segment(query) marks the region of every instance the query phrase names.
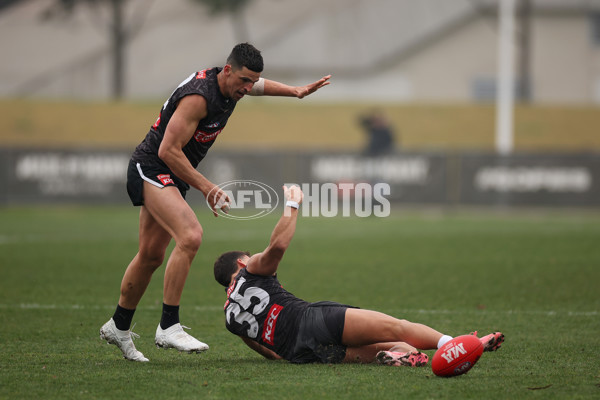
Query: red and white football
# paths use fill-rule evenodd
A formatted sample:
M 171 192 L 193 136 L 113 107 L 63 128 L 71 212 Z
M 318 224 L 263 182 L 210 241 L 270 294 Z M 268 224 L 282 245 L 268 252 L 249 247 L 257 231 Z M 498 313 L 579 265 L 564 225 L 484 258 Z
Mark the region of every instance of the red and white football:
M 435 375 L 442 377 L 449 377 L 461 375 L 466 373 L 472 368 L 482 355 L 483 351 L 483 345 L 477 336 L 471 335 L 465 335 L 456 337 L 449 341 L 436 351 L 433 357 L 431 365 Z

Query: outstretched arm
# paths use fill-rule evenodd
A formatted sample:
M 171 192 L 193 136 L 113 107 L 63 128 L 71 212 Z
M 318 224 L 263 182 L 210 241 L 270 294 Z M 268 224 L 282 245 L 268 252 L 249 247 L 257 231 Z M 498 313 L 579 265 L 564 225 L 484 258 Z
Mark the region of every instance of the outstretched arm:
M 246 268 L 247 271 L 253 274 L 265 276 L 269 276 L 275 274 L 279 264 L 292 239 L 295 232 L 298 210 L 297 208 L 286 204 L 295 203 L 299 205 L 302 202 L 303 194 L 300 188 L 294 185 L 289 188 L 283 186 L 286 205 L 282 216 L 278 222 L 271 235 L 269 246 L 263 252 L 253 255 L 248 261 Z
M 263 78 L 257 82 L 249 93 L 251 95 L 281 96 L 294 97 L 301 99 L 313 93 L 321 88 L 330 84 L 329 80 L 332 75 L 328 75 L 319 80 L 304 86 L 292 86 L 279 82 Z

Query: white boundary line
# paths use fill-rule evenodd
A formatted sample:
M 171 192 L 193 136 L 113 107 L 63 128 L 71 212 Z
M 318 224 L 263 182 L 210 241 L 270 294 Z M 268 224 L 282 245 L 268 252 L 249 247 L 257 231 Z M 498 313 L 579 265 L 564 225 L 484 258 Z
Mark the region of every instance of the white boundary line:
M 117 305 L 82 305 L 76 304 L 72 305 L 50 304 L 28 303 L 21 303 L 17 304 L 0 304 L 0 310 L 5 309 L 35 310 L 114 310 Z M 193 306 L 192 309 L 199 311 L 223 311 L 223 306 Z M 163 306 L 141 306 L 136 309 L 139 310 L 161 310 Z
M 384 310 L 384 312 L 393 315 L 400 315 L 409 313 L 428 314 L 462 315 L 467 314 L 493 314 L 516 315 L 537 315 L 551 317 L 596 317 L 600 316 L 600 311 L 579 311 L 561 310 L 557 311 L 531 310 L 507 310 L 503 311 L 493 310 L 450 310 L 404 309 L 396 310 Z M 40 310 L 112 310 L 117 306 L 113 305 L 84 305 L 76 304 L 72 305 L 54 304 L 25 303 L 11 304 L 0 304 L 0 309 Z M 211 312 L 224 310 L 222 306 L 192 306 L 191 308 L 196 311 L 206 311 Z M 160 310 L 162 306 L 140 306 L 137 310 Z

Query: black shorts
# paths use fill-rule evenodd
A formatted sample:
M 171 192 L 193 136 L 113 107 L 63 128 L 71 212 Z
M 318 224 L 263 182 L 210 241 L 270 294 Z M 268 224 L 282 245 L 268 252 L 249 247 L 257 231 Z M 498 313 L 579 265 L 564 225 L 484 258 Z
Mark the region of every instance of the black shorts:
M 141 165 L 130 159 L 127 174 L 127 192 L 134 206 L 140 206 L 144 204 L 143 193 L 143 182 L 145 181 L 157 187 L 162 188 L 169 186 L 176 186 L 179 190 L 183 198 L 185 199 L 186 194 L 190 187 L 189 185 L 177 177 L 166 167 L 157 164 L 149 166 L 145 165 Z
M 289 361 L 296 363 L 311 363 L 315 362 L 326 363 L 340 363 L 344 360 L 346 353 L 346 346 L 342 344 L 342 338 L 345 320 L 345 314 L 347 309 L 353 307 L 329 301 L 324 301 L 311 304 L 306 311 L 301 320 L 297 339 L 292 357 Z

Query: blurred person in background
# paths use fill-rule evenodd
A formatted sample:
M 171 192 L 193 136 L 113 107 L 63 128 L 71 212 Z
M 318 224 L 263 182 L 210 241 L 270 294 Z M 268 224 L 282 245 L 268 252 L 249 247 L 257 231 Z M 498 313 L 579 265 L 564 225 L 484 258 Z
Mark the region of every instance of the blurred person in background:
M 130 329 L 134 313 L 154 273 L 162 265 L 170 240 L 175 239 L 175 246 L 167 261 L 164 278 L 162 316 L 155 335 L 155 343 L 158 347 L 171 348 L 190 353 L 206 351 L 209 347 L 184 331 L 179 319 L 180 300 L 190 267 L 202 241 L 203 230 L 194 212 L 184 198 L 191 186 L 203 193 L 216 217 L 218 208 L 226 211 L 230 200 L 222 190 L 195 169 L 224 128 L 238 101 L 246 95 L 284 96 L 302 98 L 329 84 L 330 75 L 305 86 L 292 86 L 262 78 L 263 60 L 261 52 L 249 43 L 241 43 L 233 48 L 224 67 L 216 67 L 194 72 L 177 87 L 162 107 L 159 117 L 132 156 L 128 170 L 127 191 L 134 206 L 140 206 L 138 252 L 127 268 L 121 282 L 119 302 L 113 316 L 100 328 L 100 338 L 119 347 L 126 359 L 136 361 L 149 361 L 135 347 L 132 339 L 135 334 Z
M 373 157 L 393 153 L 396 141 L 394 131 L 391 125 L 381 110 L 376 109 L 365 115 L 359 116 L 359 122 L 364 131 L 367 136 L 368 141 L 363 153 L 364 156 Z

